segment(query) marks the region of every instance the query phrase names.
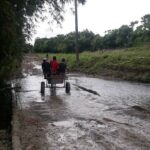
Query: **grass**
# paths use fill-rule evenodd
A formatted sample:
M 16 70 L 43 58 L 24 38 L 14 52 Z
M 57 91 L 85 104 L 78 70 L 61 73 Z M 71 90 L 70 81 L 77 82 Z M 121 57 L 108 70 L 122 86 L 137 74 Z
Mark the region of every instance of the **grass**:
M 102 51 L 90 52 L 84 52 L 80 54 L 80 58 L 79 67 L 77 67 L 75 59 L 75 54 L 49 54 L 50 59 L 54 55 L 56 55 L 59 61 L 62 57 L 66 58 L 66 59 L 68 66 L 71 71 L 78 71 L 83 72 L 88 74 L 92 74 L 104 76 L 109 76 L 115 78 L 120 78 L 122 79 L 135 81 L 146 82 L 150 83 L 150 46 L 148 45 L 146 46 L 137 47 L 122 49 L 115 50 L 100 52 Z M 40 58 L 44 58 L 45 54 L 37 54 Z

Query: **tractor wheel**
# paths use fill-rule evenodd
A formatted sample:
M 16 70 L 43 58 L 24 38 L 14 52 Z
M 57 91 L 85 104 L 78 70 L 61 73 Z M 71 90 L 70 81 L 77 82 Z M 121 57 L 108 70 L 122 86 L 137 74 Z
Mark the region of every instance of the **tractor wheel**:
M 66 93 L 70 93 L 70 83 L 68 82 L 66 82 L 66 87 L 65 87 L 66 89 Z
M 41 93 L 44 94 L 45 92 L 45 82 L 41 82 Z

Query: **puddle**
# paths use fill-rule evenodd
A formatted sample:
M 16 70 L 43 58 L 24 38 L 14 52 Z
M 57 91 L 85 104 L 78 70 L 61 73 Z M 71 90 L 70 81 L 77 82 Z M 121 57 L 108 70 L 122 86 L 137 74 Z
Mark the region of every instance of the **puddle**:
M 67 121 L 63 121 L 53 122 L 52 125 L 56 126 L 69 127 L 74 127 L 75 125 L 75 120 L 65 120 Z
M 150 111 L 150 85 L 140 83 L 133 83 L 121 81 L 109 81 L 85 76 L 77 74 L 69 74 L 69 81 L 71 85 L 71 90 L 70 94 L 66 94 L 64 88 L 57 88 L 53 94 L 49 87 L 45 89 L 45 95 L 41 95 L 40 88 L 41 81 L 44 81 L 42 74 L 38 74 L 41 70 L 41 66 L 33 63 L 33 68 L 27 71 L 28 76 L 17 81 L 21 85 L 21 90 L 17 93 L 19 101 L 22 105 L 22 109 L 28 109 L 29 110 L 38 116 L 43 124 L 47 124 L 45 144 L 46 143 L 50 149 L 68 149 L 73 150 L 75 149 L 88 150 L 92 149 L 97 150 L 102 149 L 106 150 L 125 149 L 148 150 L 148 145 L 150 148 L 150 120 L 148 116 Z M 143 143 L 143 136 L 145 140 L 145 144 L 140 147 L 139 145 Z M 29 75 L 30 72 L 33 76 Z M 94 94 L 100 94 L 100 96 Z M 77 85 L 77 87 L 72 85 Z

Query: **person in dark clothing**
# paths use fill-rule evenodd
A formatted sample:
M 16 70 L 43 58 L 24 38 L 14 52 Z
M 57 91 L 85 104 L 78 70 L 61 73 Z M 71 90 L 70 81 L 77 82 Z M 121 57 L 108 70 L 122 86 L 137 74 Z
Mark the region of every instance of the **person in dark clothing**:
M 44 77 L 45 78 L 48 76 L 50 76 L 50 64 L 45 60 L 47 59 L 44 59 L 42 64 L 42 68 Z
M 64 58 L 63 57 L 60 63 L 59 62 L 58 73 L 61 74 L 65 74 L 67 66 Z

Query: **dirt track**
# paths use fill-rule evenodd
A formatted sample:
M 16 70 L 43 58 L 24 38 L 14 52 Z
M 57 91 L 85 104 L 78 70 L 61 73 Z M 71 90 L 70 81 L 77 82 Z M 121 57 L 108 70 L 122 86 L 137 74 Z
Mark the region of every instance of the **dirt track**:
M 51 150 L 66 149 L 73 150 L 77 149 L 84 150 L 134 150 L 149 150 L 150 144 L 150 92 L 149 94 L 150 85 L 117 81 L 111 81 L 88 77 L 77 74 L 69 74 L 69 81 L 71 84 L 71 94 L 65 94 L 65 89 L 61 88 L 56 90 L 56 93 L 52 93 L 48 88 L 44 96 L 40 94 L 40 82 L 44 80 L 43 78 L 39 61 L 32 58 L 32 63 L 30 57 L 26 57 L 23 67 L 24 78 L 14 81 L 21 86 L 21 89 L 17 91 L 18 107 L 16 114 L 19 119 L 19 128 L 17 132 L 20 139 L 22 150 Z M 93 91 L 98 94 L 93 94 Z

